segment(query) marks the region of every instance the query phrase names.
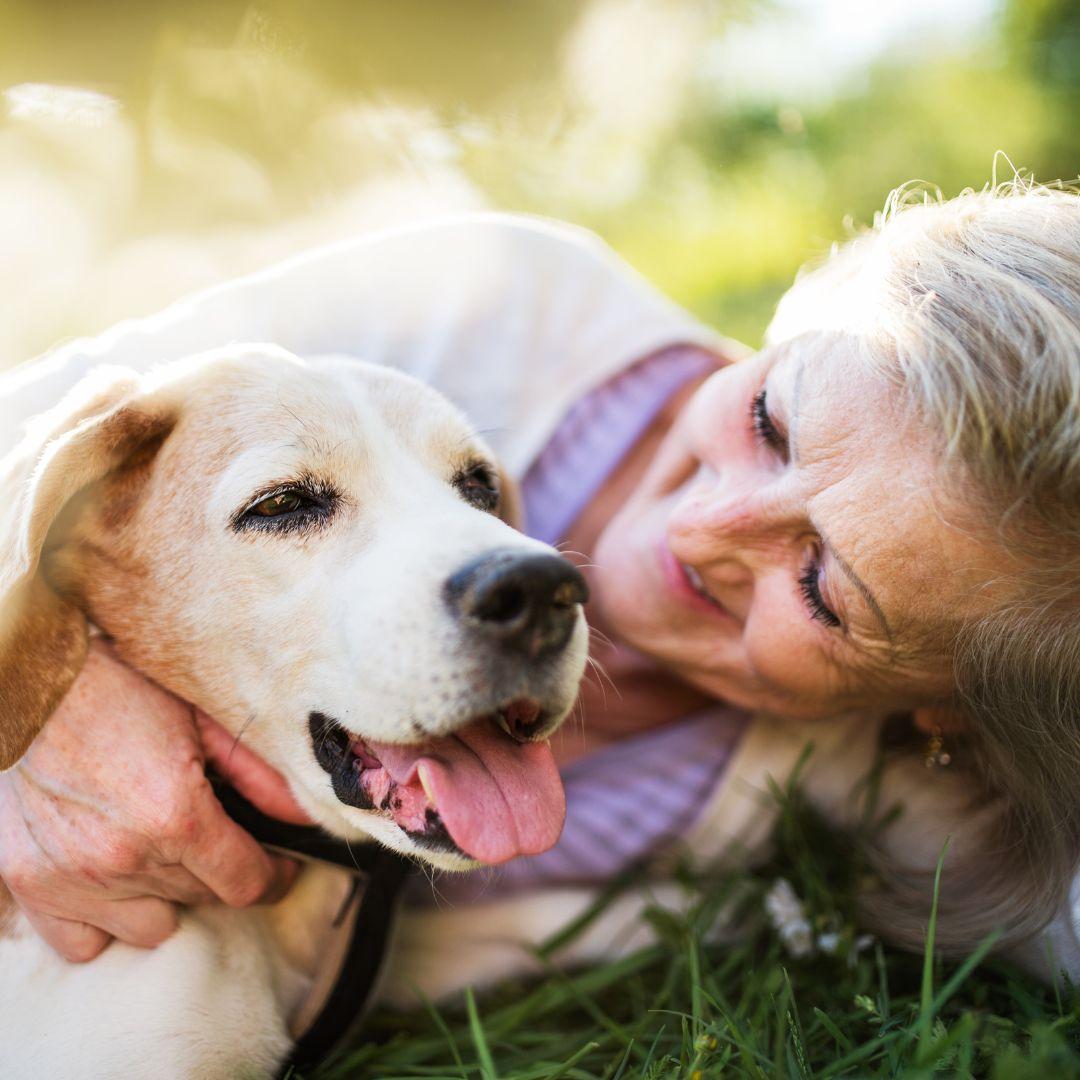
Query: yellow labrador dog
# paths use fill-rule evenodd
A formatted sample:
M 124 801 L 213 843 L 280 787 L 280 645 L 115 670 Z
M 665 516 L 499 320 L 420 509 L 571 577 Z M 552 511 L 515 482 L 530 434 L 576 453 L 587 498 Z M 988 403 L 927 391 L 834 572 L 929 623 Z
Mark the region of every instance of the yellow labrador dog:
M 562 787 L 545 739 L 570 710 L 586 658 L 585 582 L 555 551 L 516 532 L 501 517 L 497 465 L 460 413 L 435 391 L 398 372 L 344 358 L 300 359 L 272 346 L 234 346 L 137 375 L 124 369 L 99 369 L 30 429 L 0 478 L 4 575 L 0 580 L 0 768 L 17 761 L 85 660 L 90 624 L 109 637 L 122 658 L 224 723 L 287 776 L 300 803 L 326 830 L 347 840 L 371 840 L 441 868 L 460 869 L 544 850 L 557 840 L 564 813 Z M 348 873 L 313 864 L 284 902 L 263 909 L 191 908 L 172 938 L 152 952 L 115 943 L 92 964 L 72 966 L 50 953 L 0 891 L 0 1058 L 5 1076 L 214 1077 L 272 1073 L 285 1058 L 313 997 L 336 917 L 350 891 Z

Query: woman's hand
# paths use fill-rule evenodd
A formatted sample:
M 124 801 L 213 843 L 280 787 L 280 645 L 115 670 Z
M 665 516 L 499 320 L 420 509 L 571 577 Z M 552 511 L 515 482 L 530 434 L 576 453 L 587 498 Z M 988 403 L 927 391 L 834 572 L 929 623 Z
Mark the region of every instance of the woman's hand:
M 169 937 L 177 923 L 176 904 L 220 901 L 240 907 L 281 898 L 295 877 L 296 863 L 268 853 L 227 816 L 212 792 L 204 770 L 208 759 L 250 800 L 268 813 L 294 821 L 308 821 L 279 774 L 214 723 L 120 662 L 102 642 L 94 642 L 82 673 L 19 764 L 0 776 L 0 877 L 42 937 L 69 961 L 89 961 L 115 937 L 137 946 L 152 947 Z

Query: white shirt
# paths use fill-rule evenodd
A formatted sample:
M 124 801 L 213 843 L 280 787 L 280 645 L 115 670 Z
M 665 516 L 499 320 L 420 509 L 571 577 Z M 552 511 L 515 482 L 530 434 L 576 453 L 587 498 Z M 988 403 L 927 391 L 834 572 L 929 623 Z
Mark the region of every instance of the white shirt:
M 364 236 L 314 250 L 275 266 L 189 297 L 150 317 L 125 322 L 96 337 L 76 340 L 0 377 L 0 455 L 10 449 L 22 420 L 52 405 L 89 369 L 104 362 L 140 370 L 233 342 L 271 341 L 299 355 L 343 353 L 392 366 L 435 386 L 459 405 L 487 438 L 513 476 L 521 474 L 571 404 L 626 365 L 663 346 L 682 342 L 717 348 L 722 339 L 655 291 L 593 235 L 569 226 L 520 216 L 477 214 Z

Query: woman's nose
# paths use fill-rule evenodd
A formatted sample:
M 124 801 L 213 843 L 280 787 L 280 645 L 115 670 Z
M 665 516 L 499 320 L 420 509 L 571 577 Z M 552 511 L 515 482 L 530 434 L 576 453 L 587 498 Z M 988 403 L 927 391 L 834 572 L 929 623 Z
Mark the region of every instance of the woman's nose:
M 799 533 L 804 517 L 794 494 L 779 484 L 752 472 L 741 473 L 734 470 L 718 473 L 704 465 L 673 509 L 668 521 L 669 532 L 683 544 L 704 549 L 712 559 L 764 544 L 786 543 Z

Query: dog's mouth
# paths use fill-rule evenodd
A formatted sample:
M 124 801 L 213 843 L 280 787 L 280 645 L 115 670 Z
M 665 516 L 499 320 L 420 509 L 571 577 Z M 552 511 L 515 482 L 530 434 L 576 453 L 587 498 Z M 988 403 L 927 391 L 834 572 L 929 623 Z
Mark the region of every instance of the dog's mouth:
M 547 724 L 537 703 L 524 699 L 475 720 L 453 734 L 406 746 L 356 738 L 326 714 L 310 713 L 309 722 L 315 756 L 321 767 L 329 774 L 336 797 L 348 805 L 385 814 L 421 847 L 457 852 L 484 863 L 497 864 L 517 856 L 544 852 L 558 840 L 565 816 L 565 794 L 549 745 L 523 741 Z

